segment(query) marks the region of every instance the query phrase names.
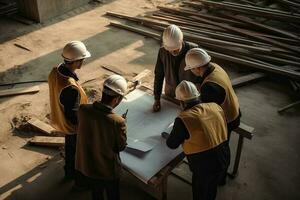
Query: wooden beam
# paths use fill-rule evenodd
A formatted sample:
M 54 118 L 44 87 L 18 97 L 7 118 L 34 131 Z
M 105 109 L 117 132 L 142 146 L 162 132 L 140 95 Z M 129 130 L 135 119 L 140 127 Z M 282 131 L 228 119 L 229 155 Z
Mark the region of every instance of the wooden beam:
M 239 127 L 233 131 L 240 135 L 246 138 L 251 140 L 253 136 L 253 134 L 254 128 L 247 125 L 241 122 Z
M 228 31 L 243 35 L 253 38 L 260 41 L 265 42 L 272 45 L 277 46 L 281 48 L 286 49 L 291 52 L 298 53 L 300 53 L 300 49 L 293 46 L 288 45 L 284 43 L 279 42 L 275 40 L 261 36 L 255 35 L 254 36 L 253 31 L 251 31 L 239 28 L 236 28 L 229 25 L 216 22 L 205 19 L 198 17 L 191 16 L 192 19 L 197 19 L 197 20 L 207 24 L 217 26 L 224 29 L 228 30 Z M 169 8 L 163 7 L 166 11 L 167 10 L 171 10 L 176 11 L 176 9 Z M 162 7 L 159 7 L 161 9 Z
M 265 65 L 244 59 L 219 53 L 212 51 L 207 51 L 211 56 L 225 60 L 226 60 L 246 66 L 254 68 L 260 69 L 274 73 L 289 77 L 296 80 L 300 80 L 300 72 L 295 71 L 278 67 L 265 66 Z M 160 40 L 160 34 L 155 33 L 134 27 L 118 23 L 111 22 L 110 24 L 113 26 L 120 28 L 137 33 L 143 35 L 153 38 L 157 40 Z
M 56 132 L 57 132 L 55 128 L 54 128 L 50 125 L 36 118 L 33 118 L 29 120 L 28 123 L 35 128 L 48 135 L 52 135 Z
M 150 70 L 146 69 L 144 70 L 140 73 L 133 77 L 131 81 L 133 82 L 138 81 L 139 81 L 150 74 L 152 72 Z
M 0 91 L 0 97 L 4 97 L 16 95 L 26 94 L 39 92 L 40 89 L 39 86 L 31 86 L 29 87 L 24 87 L 8 89 Z
M 234 88 L 238 88 L 247 84 L 252 83 L 256 81 L 260 80 L 266 77 L 266 74 L 258 72 L 254 72 L 256 73 L 253 73 L 243 76 L 236 78 L 231 80 L 232 84 L 232 85 Z
M 296 102 L 290 104 L 278 109 L 277 112 L 280 113 L 281 113 L 295 106 L 300 105 L 300 101 L 296 101 Z
M 101 67 L 104 69 L 113 73 L 116 74 L 123 76 L 125 73 L 116 67 L 112 66 L 102 65 Z
M 293 15 L 289 13 L 277 12 L 276 10 L 270 9 L 270 11 L 259 9 L 253 6 L 253 8 L 238 5 L 226 4 L 217 2 L 202 0 L 197 0 L 202 4 L 190 2 L 183 2 L 186 4 L 195 7 L 201 8 L 203 5 L 216 8 L 219 9 L 224 9 L 233 11 L 247 14 L 252 15 L 259 16 L 267 18 L 275 19 L 283 21 L 287 21 L 295 23 L 299 23 L 300 21 L 300 15 Z
M 190 33 L 185 33 L 184 35 L 186 39 L 191 41 L 198 42 L 205 42 L 222 45 L 225 46 L 232 46 L 246 49 L 252 51 L 257 52 L 261 52 L 265 53 L 272 52 L 272 50 L 267 48 L 252 46 L 254 45 L 249 45 L 243 44 L 236 42 L 230 42 L 223 40 L 215 39 L 198 35 L 188 34 Z M 111 15 L 113 15 L 125 19 L 136 22 L 139 22 L 144 25 L 148 26 L 148 24 L 152 24 L 166 26 L 166 24 L 162 24 L 158 22 L 155 22 L 151 20 L 138 18 L 120 14 L 112 13 L 111 12 L 106 14 Z M 164 27 L 152 27 L 160 31 L 164 31 Z M 163 18 L 164 19 L 168 21 L 170 20 Z
M 234 19 L 238 21 L 243 22 L 254 27 L 260 28 L 267 31 L 277 34 L 279 34 L 286 37 L 293 38 L 293 39 L 300 40 L 300 37 L 294 34 L 274 27 L 259 23 L 253 21 L 249 19 L 245 19 L 241 17 L 237 16 L 233 16 L 231 13 L 231 15 L 222 13 L 225 17 Z
M 32 145 L 42 146 L 49 147 L 60 147 L 64 146 L 65 142 L 65 138 L 63 137 L 57 137 L 41 136 L 34 136 L 30 141 L 29 139 L 29 144 Z

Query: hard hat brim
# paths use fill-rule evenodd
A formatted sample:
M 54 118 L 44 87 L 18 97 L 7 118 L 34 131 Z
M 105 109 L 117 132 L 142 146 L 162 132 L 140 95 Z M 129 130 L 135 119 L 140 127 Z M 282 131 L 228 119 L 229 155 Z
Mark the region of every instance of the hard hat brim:
M 189 101 L 198 99 L 200 96 L 200 94 L 197 96 L 185 99 L 183 99 L 175 97 L 176 100 L 183 101 Z
M 88 51 L 86 51 L 86 56 L 85 54 L 84 58 L 88 58 L 91 57 L 91 53 Z
M 182 43 L 183 42 L 179 42 L 179 43 L 173 46 L 169 46 L 164 43 L 163 43 L 162 47 L 163 45 L 163 49 L 164 48 L 168 51 L 172 51 L 177 50 L 181 47 Z
M 84 56 L 79 57 L 72 59 L 70 59 L 66 57 L 62 54 L 61 55 L 64 59 L 65 60 L 71 62 L 79 60 L 84 59 L 91 57 L 91 53 L 88 51 L 86 51 Z
M 184 68 L 185 71 L 187 71 L 195 68 L 202 67 L 208 64 L 209 62 L 210 64 L 211 58 L 210 56 L 208 60 L 205 64 L 204 64 L 200 66 L 192 66 L 186 65 Z

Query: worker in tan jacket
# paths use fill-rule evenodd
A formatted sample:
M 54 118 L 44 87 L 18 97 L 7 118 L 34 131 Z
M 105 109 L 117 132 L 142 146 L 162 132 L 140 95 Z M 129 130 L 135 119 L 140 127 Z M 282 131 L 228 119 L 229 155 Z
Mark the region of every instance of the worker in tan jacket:
M 78 78 L 75 72 L 78 69 L 80 69 L 85 59 L 91 56 L 91 55 L 82 42 L 78 41 L 73 41 L 64 46 L 62 56 L 65 62 L 53 68 L 49 75 L 48 79 L 50 99 L 51 115 L 51 122 L 53 126 L 57 130 L 65 134 L 65 167 L 64 165 L 66 179 L 73 179 L 75 175 L 75 167 L 74 169 L 75 161 L 76 139 L 77 117 L 77 111 L 80 104 L 84 104 L 88 102 L 88 99 L 83 89 L 78 82 Z
M 199 97 L 200 95 L 196 87 L 193 83 L 187 81 L 183 81 L 176 87 L 176 99 L 178 99 L 183 110 L 175 120 L 173 128 L 167 140 L 167 146 L 175 150 L 181 143 L 184 152 L 188 160 L 190 169 L 192 172 L 192 180 L 193 200 L 214 200 L 217 193 L 217 187 L 220 179 L 225 171 L 229 161 L 229 149 L 226 143 L 227 139 L 227 125 L 225 115 L 223 110 L 217 103 L 200 103 Z
M 238 98 L 237 97 L 232 86 L 229 76 L 227 74 L 218 64 L 211 62 L 211 58 L 206 51 L 200 48 L 195 48 L 190 50 L 186 55 L 186 65 L 185 70 L 191 70 L 196 76 L 202 77 L 203 81 L 200 86 L 201 100 L 203 102 L 214 102 L 221 106 L 224 111 L 226 119 L 228 130 L 228 142 L 229 144 L 230 135 L 231 131 L 237 128 L 240 124 L 240 119 L 241 115 Z M 224 174 L 224 178 L 220 183 L 220 185 L 224 185 L 226 182 L 226 174 Z
M 113 110 L 121 101 L 127 90 L 127 83 L 125 79 L 118 75 L 113 75 L 105 80 L 102 95 L 101 101 L 91 104 L 81 105 L 78 114 L 79 125 L 78 130 L 76 156 L 76 169 L 79 173 L 76 182 L 80 185 L 84 185 L 88 187 L 92 190 L 92 195 L 94 200 L 99 199 L 104 199 L 103 195 L 104 189 L 109 200 L 118 200 L 120 197 L 119 184 L 119 180 L 121 169 L 121 161 L 118 153 L 126 148 L 126 123 L 124 114 L 122 117 L 114 113 Z

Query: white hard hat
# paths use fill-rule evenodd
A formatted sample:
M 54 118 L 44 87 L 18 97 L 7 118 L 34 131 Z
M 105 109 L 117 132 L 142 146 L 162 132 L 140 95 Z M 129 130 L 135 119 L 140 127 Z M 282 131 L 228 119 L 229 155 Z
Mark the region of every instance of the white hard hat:
M 211 61 L 211 57 L 208 55 L 206 51 L 200 48 L 193 48 L 188 51 L 185 57 L 186 67 L 183 69 L 186 70 L 186 71 L 194 68 L 201 67 L 207 64 Z
M 108 88 L 114 92 L 120 95 L 124 96 L 126 94 L 127 90 L 127 82 L 124 77 L 123 77 L 119 75 L 110 75 L 104 82 L 104 86 Z M 113 94 L 109 91 L 105 90 L 105 87 L 103 91 L 104 92 L 108 94 Z
M 200 94 L 195 85 L 191 82 L 184 80 L 176 87 L 175 94 L 177 99 L 181 101 L 187 101 L 197 99 L 200 95 Z
M 86 46 L 80 41 L 72 41 L 65 45 L 65 46 L 63 49 L 62 57 L 67 61 L 71 61 L 70 62 L 91 57 L 91 55 L 89 51 L 87 51 Z
M 163 47 L 168 50 L 174 50 L 179 49 L 181 44 L 182 44 L 183 38 L 183 34 L 179 27 L 175 25 L 170 25 L 164 30 L 162 39 L 163 41 Z

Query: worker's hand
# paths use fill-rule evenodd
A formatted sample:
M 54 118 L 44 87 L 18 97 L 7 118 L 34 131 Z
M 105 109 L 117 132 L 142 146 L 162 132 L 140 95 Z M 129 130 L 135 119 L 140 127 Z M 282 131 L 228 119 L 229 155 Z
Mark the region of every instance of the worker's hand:
M 160 100 L 155 100 L 154 104 L 153 105 L 153 111 L 156 112 L 160 111 L 161 107 L 161 105 Z
M 168 139 L 168 138 L 170 134 L 166 132 L 162 132 L 161 135 L 164 139 Z

